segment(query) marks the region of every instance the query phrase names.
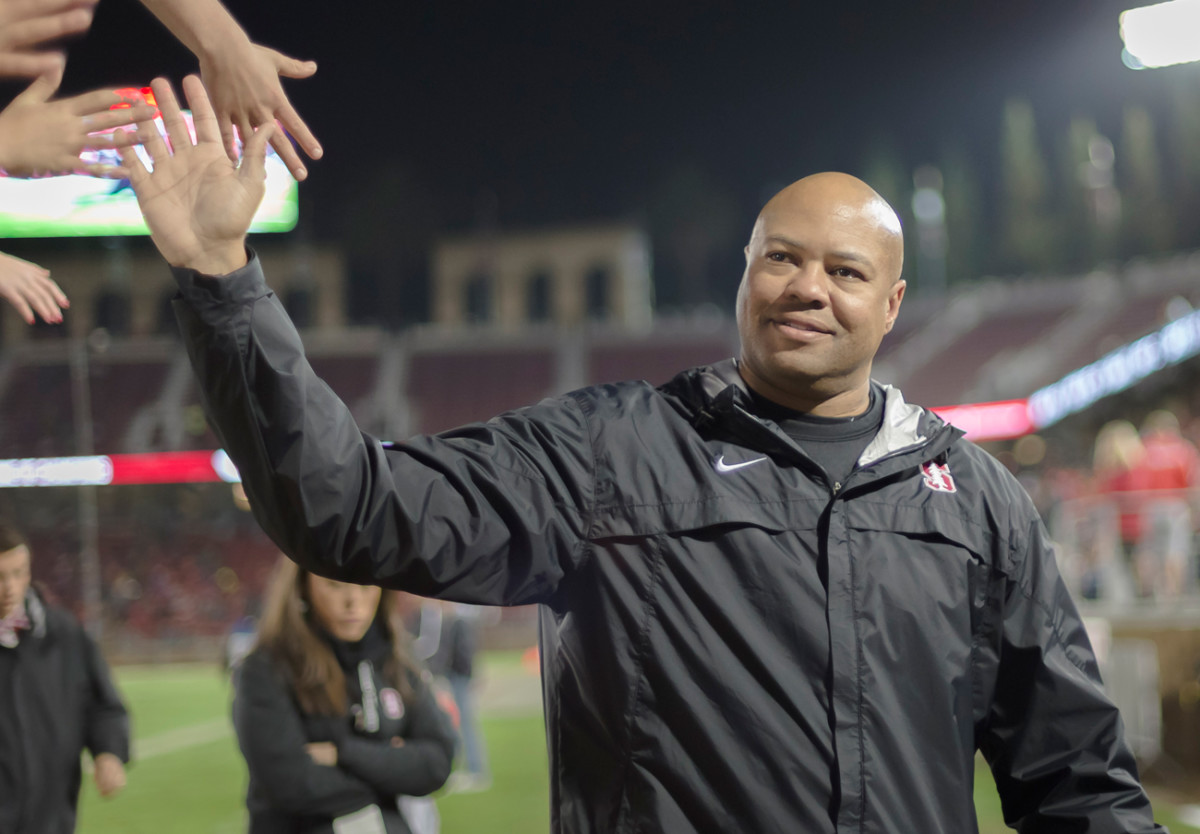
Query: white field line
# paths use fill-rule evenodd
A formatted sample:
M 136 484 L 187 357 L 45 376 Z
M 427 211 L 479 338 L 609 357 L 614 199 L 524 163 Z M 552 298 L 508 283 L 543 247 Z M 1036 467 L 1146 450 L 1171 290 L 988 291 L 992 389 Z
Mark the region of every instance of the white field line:
M 134 762 L 142 761 L 151 758 L 176 752 L 229 737 L 233 734 L 232 726 L 228 716 L 170 730 L 142 739 L 135 739 L 133 743 L 132 758 Z

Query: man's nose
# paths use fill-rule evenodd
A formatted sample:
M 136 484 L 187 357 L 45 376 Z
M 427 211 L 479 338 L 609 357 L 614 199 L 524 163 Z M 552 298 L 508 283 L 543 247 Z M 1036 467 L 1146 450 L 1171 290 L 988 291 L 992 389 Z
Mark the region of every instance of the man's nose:
M 811 305 L 822 306 L 828 304 L 828 278 L 822 264 L 816 261 L 805 261 L 796 269 L 785 288 L 785 294 Z

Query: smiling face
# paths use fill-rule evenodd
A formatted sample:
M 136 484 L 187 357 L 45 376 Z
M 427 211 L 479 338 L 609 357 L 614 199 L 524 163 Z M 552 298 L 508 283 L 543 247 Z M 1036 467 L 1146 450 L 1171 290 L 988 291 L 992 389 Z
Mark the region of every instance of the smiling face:
M 848 416 L 861 413 L 868 407 L 871 363 L 884 335 L 892 328 L 906 287 L 899 277 L 902 264 L 902 235 L 898 218 L 888 204 L 863 182 L 845 174 L 825 173 L 802 179 L 777 194 L 761 212 L 746 250 L 746 267 L 738 294 L 737 315 L 741 346 L 740 372 L 752 390 L 784 406 L 821 416 Z
M 307 574 L 308 596 L 313 615 L 330 635 L 343 642 L 356 642 L 362 639 L 373 621 L 381 599 L 381 589 L 377 586 L 361 586 Z

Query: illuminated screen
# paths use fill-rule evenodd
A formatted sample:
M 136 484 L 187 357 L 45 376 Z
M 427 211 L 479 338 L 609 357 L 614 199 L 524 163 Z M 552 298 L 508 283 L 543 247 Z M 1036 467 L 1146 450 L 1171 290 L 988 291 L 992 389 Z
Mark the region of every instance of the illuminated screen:
M 148 231 L 128 180 L 105 179 L 82 175 L 69 175 L 31 179 L 0 176 L 0 238 L 19 238 L 146 235 Z M 249 232 L 285 232 L 295 228 L 298 216 L 297 184 L 274 149 L 268 146 L 266 161 L 266 192 Z M 84 161 L 120 164 L 116 151 L 84 152 Z M 184 110 L 184 117 L 194 137 L 194 129 L 190 112 Z M 138 146 L 138 155 L 149 164 L 150 160 L 144 149 Z M 166 134 L 160 119 L 156 119 L 160 132 Z

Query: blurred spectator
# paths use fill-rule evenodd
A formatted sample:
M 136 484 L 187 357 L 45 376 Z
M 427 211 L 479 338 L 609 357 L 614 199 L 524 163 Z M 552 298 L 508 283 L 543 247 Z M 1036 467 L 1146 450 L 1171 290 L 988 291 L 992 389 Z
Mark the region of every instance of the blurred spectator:
M 81 781 L 81 752 L 85 746 L 93 756 L 95 784 L 101 796 L 113 796 L 125 786 L 124 763 L 129 760 L 129 725 L 127 713 L 96 644 L 68 613 L 47 603 L 42 593 L 31 585 L 31 553 L 23 537 L 14 528 L 0 523 L 0 685 L 5 693 L 0 716 L 0 831 L 21 834 L 68 834 L 75 829 L 77 800 Z
M 281 556 L 265 604 L 256 648 L 245 658 L 235 675 L 234 725 L 251 776 L 247 797 L 251 834 L 302 832 L 306 834 L 431 834 L 437 830 L 436 808 L 431 800 L 413 801 L 441 787 L 450 773 L 455 734 L 419 669 L 405 654 L 406 637 L 391 594 L 383 595 L 378 587 L 349 584 L 311 575 Z
M 1148 483 L 1142 464 L 1145 452 L 1136 428 L 1127 420 L 1114 420 L 1104 425 L 1098 433 L 1094 445 L 1092 474 L 1093 494 L 1100 499 L 1088 502 L 1077 521 L 1079 526 L 1078 541 L 1083 568 L 1080 577 L 1080 589 L 1084 598 L 1101 598 L 1123 602 L 1134 597 L 1134 584 L 1131 578 L 1137 544 L 1141 535 L 1141 495 Z
M 236 669 L 253 648 L 257 637 L 257 619 L 250 615 L 245 615 L 235 622 L 225 642 L 222 657 L 222 669 L 226 672 L 231 672 Z
M 1195 562 L 1192 544 L 1193 529 L 1190 491 L 1200 482 L 1200 452 L 1181 435 L 1178 419 L 1171 411 L 1159 410 L 1149 414 L 1142 426 L 1143 464 L 1146 493 L 1142 502 L 1141 534 L 1138 545 L 1138 575 L 1144 595 L 1158 597 L 1174 597 L 1191 590 L 1195 583 Z
M 429 603 L 439 608 L 441 613 L 438 644 L 428 662 L 431 671 L 448 682 L 459 716 L 459 733 L 466 759 L 466 771 L 452 774 L 448 784 L 454 791 L 473 792 L 485 790 L 491 786 L 485 743 L 479 724 L 474 685 L 475 656 L 478 648 L 481 607 L 445 601 Z

